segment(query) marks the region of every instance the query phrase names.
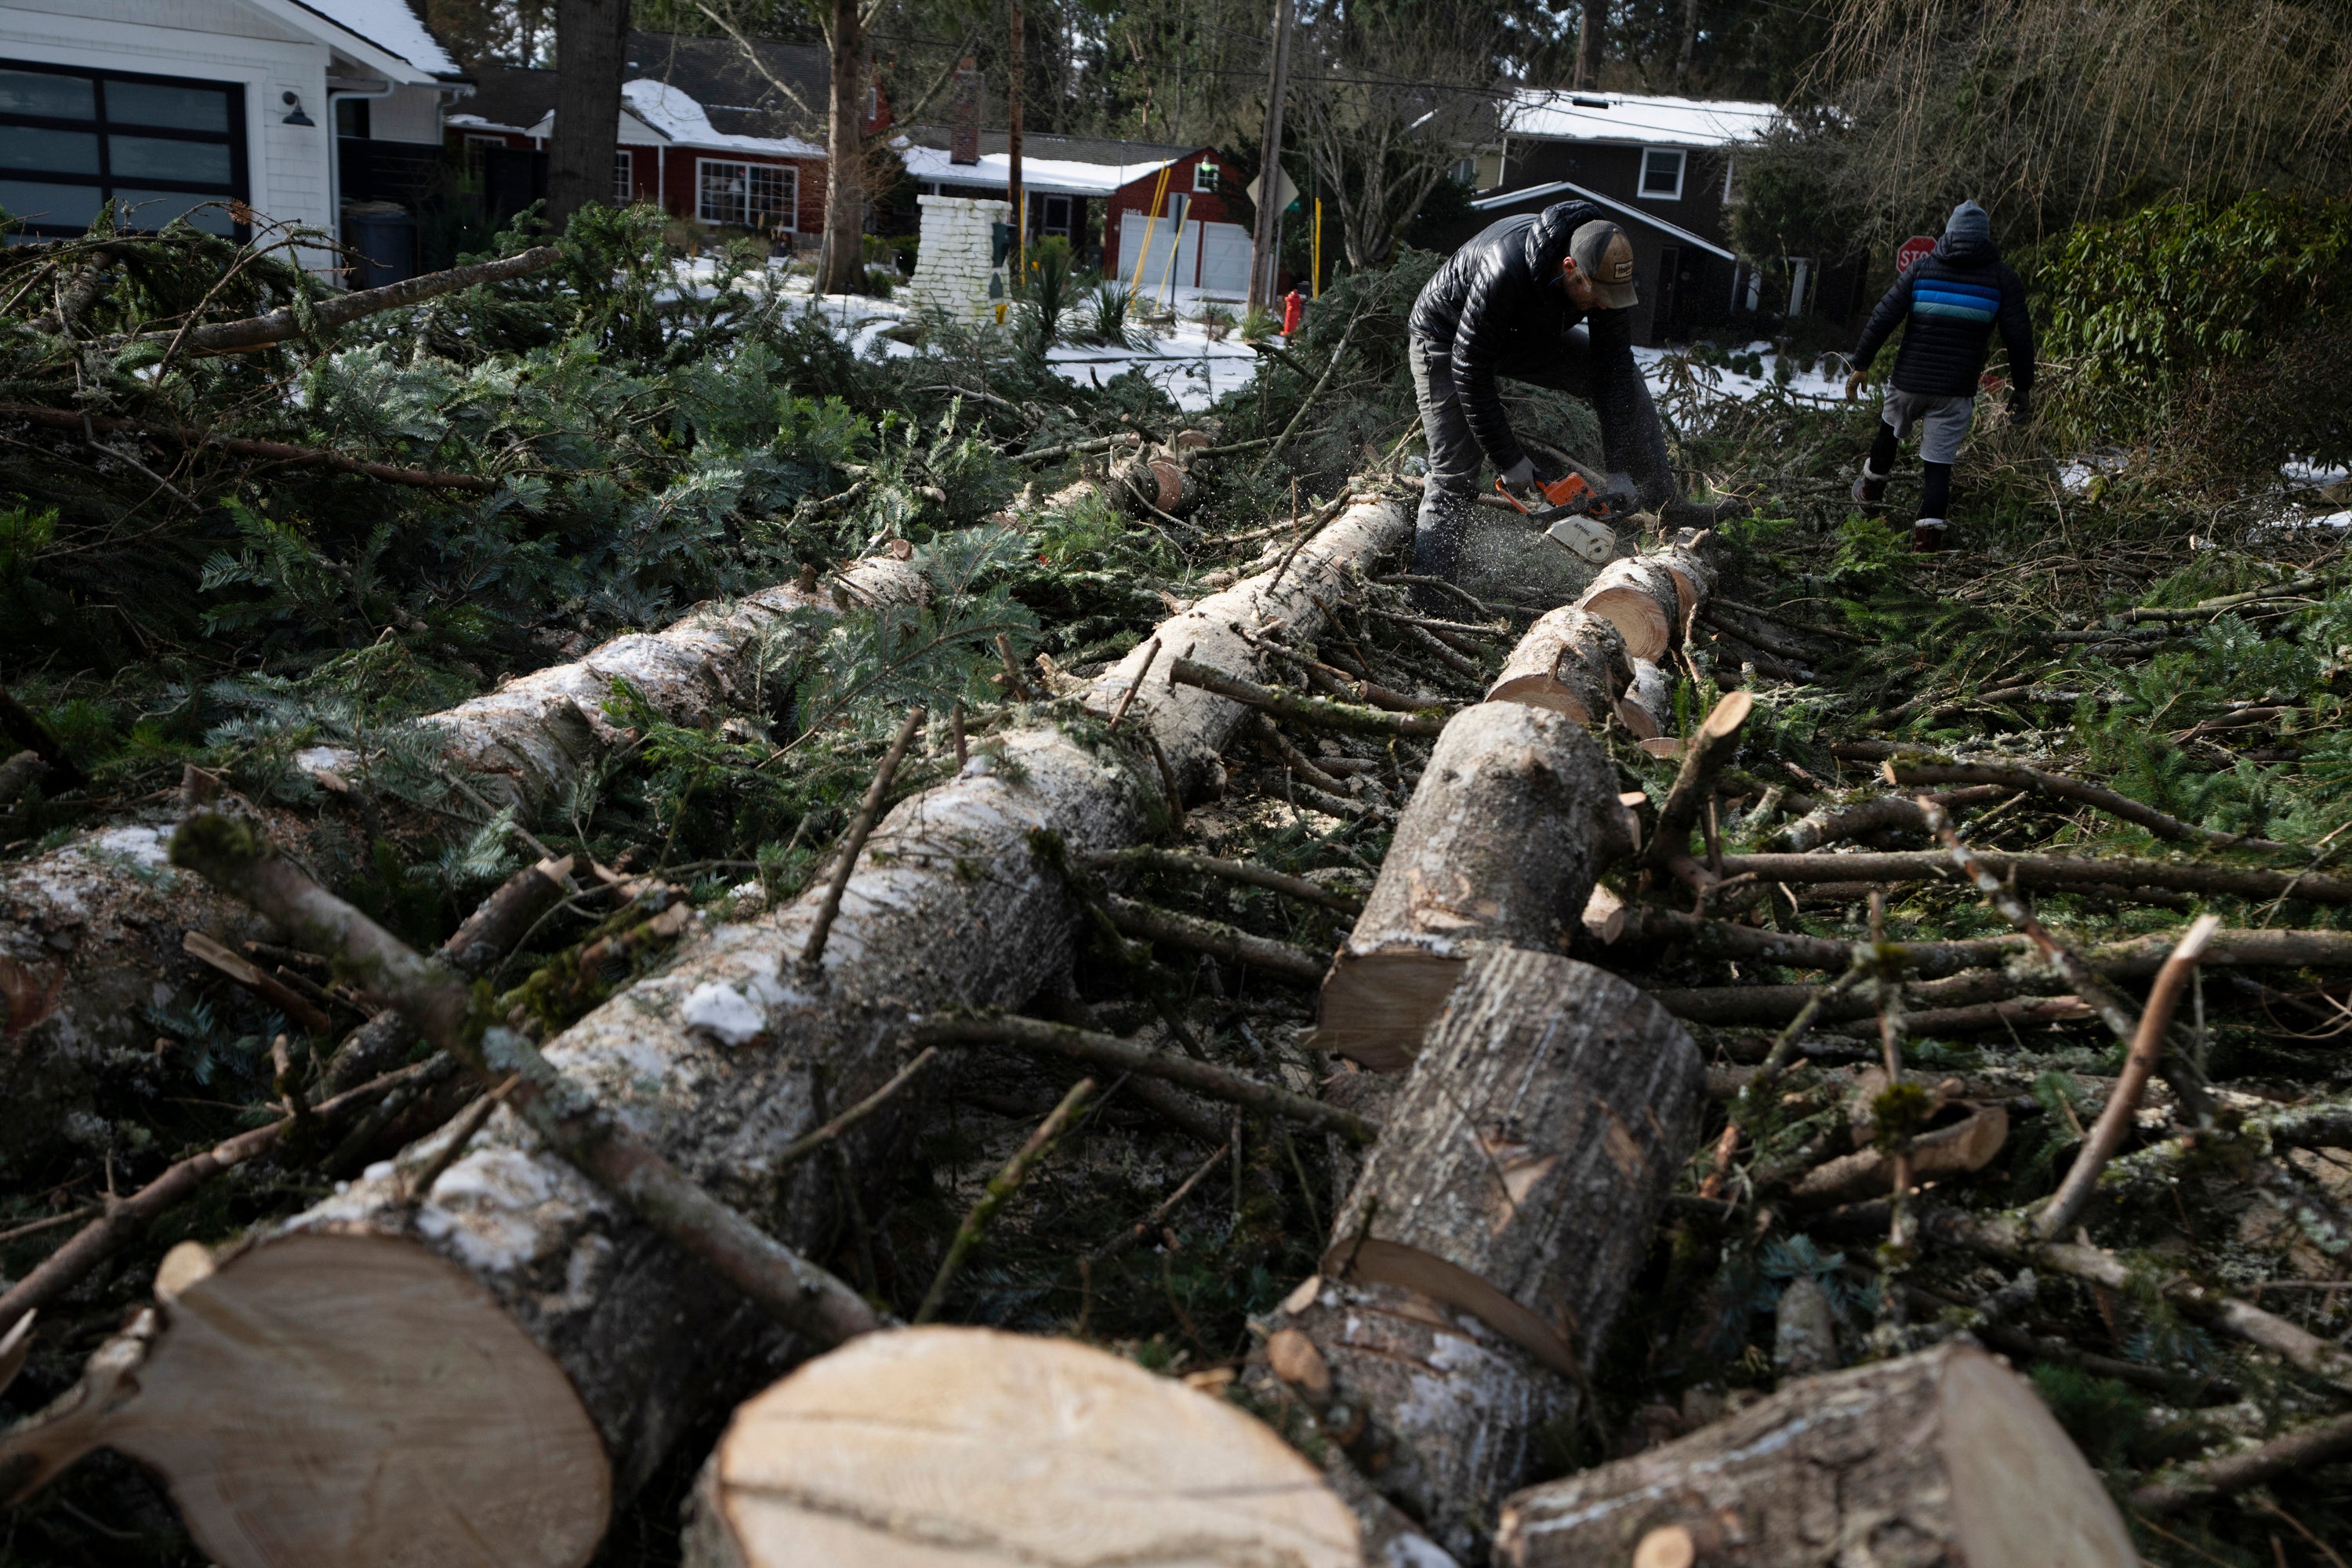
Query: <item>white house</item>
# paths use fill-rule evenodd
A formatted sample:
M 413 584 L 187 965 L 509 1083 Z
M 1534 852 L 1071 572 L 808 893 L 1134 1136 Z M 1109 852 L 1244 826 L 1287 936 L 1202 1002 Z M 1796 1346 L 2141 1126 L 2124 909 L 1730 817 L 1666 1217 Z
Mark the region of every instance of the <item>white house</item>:
M 336 134 L 436 146 L 445 105 L 466 90 L 464 73 L 404 0 L 0 0 L 0 208 L 25 225 L 19 237 L 80 234 L 110 199 L 131 226 L 154 227 L 179 215 L 213 232 L 244 237 L 239 204 L 262 218 L 335 230 L 341 211 Z

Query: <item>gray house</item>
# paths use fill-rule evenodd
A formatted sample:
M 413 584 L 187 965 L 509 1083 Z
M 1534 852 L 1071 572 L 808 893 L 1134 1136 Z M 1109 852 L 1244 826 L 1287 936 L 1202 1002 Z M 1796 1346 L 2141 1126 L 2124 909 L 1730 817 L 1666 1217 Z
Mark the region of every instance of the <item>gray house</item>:
M 22 225 L 21 237 L 79 235 L 109 202 L 130 226 L 152 228 L 184 214 L 196 226 L 241 237 L 252 227 L 247 214 L 335 231 L 346 197 L 337 142 L 354 134 L 437 157 L 443 106 L 466 91 L 464 72 L 404 0 L 0 0 L 0 206 Z M 314 267 L 331 260 L 322 250 L 307 256 Z
M 1503 106 L 1499 150 L 1481 161 L 1482 189 L 1471 205 L 1490 220 L 1576 199 L 1594 201 L 1621 224 L 1634 246 L 1639 286 L 1648 316 L 1637 341 L 1653 344 L 1682 340 L 1741 310 L 1803 311 L 1810 305 L 1811 263 L 1791 258 L 1790 298 L 1766 298 L 1760 275 L 1739 259 L 1731 244 L 1728 216 L 1737 200 L 1740 148 L 1767 132 L 1780 111 L 1769 103 L 1528 89 Z

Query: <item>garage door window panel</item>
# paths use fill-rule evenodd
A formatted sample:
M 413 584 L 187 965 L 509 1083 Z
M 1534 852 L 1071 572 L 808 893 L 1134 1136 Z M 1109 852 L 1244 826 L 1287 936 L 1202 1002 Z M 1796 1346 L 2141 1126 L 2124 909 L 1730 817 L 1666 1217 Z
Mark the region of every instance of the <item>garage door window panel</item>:
M 79 235 L 111 200 L 125 227 L 152 230 L 184 215 L 199 228 L 237 238 L 245 233 L 228 209 L 248 198 L 241 86 L 102 71 L 52 69 L 24 62 L 0 62 L 0 205 L 23 226 L 11 239 Z

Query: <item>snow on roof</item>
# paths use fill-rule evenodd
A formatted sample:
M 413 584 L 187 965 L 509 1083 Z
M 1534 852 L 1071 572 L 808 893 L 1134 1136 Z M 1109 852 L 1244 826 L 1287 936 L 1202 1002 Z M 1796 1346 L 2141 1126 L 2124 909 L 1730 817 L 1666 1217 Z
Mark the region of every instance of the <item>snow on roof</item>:
M 1117 164 L 1024 157 L 1022 183 L 1024 190 L 1034 193 L 1107 197 L 1132 181 L 1156 173 L 1177 159 Z M 1002 189 L 1010 187 L 1010 154 L 984 153 L 976 163 L 954 163 L 949 150 L 911 146 L 901 137 L 892 143 L 904 162 L 908 175 L 916 179 Z
M 1762 135 L 1781 115 L 1771 103 L 1546 89 L 1523 89 L 1515 94 L 1504 115 L 1508 134 L 1548 139 L 1623 142 L 1660 145 L 1717 146 Z
M 436 76 L 460 77 L 465 73 L 404 0 L 294 0 L 294 3 L 426 73 Z
M 802 158 L 824 156 L 824 148 L 796 137 L 761 137 L 718 131 L 712 124 L 702 104 L 682 89 L 648 77 L 625 82 L 622 89 L 624 104 L 653 131 L 681 146 L 756 153 L 774 156 Z
M 518 134 L 530 134 L 530 127 L 507 124 L 492 121 L 478 114 L 458 112 L 446 114 L 443 121 L 446 126 L 465 131 L 489 132 Z

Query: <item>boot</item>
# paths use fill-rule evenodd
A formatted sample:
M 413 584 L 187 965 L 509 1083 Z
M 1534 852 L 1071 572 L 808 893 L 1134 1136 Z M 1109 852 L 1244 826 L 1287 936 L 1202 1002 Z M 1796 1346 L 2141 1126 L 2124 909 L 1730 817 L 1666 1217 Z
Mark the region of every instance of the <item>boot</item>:
M 1885 495 L 1890 476 L 1875 473 L 1865 459 L 1861 474 L 1851 488 L 1850 496 L 1865 517 L 1883 517 Z
M 1942 518 L 1922 518 L 1915 521 L 1913 535 L 1913 552 L 1923 553 L 1942 552 L 1946 547 L 1947 522 Z

